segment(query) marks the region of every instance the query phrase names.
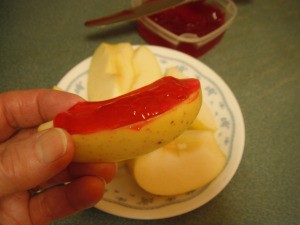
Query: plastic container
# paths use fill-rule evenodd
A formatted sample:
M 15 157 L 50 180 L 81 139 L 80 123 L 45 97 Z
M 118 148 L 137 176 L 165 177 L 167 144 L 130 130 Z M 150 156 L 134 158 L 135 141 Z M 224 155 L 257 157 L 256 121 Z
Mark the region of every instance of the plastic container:
M 207 30 L 207 33 L 198 30 L 197 33 L 189 32 L 182 33 L 172 30 L 172 26 L 176 30 L 180 25 L 173 16 L 178 14 L 171 14 L 169 21 L 162 25 L 162 21 L 158 19 L 159 14 L 165 13 L 169 10 L 176 10 L 176 8 L 166 10 L 150 16 L 140 18 L 138 21 L 138 31 L 141 37 L 150 44 L 172 48 L 186 53 L 195 57 L 199 57 L 215 46 L 222 38 L 227 29 L 229 28 L 237 14 L 237 9 L 235 3 L 230 0 L 205 0 L 207 1 L 198 0 L 197 4 L 204 4 L 204 7 L 208 6 L 216 9 L 209 19 L 215 18 L 217 20 L 222 20 L 221 24 L 211 30 Z M 210 22 L 206 22 L 208 18 L 199 18 L 204 15 L 207 16 L 204 12 L 205 8 L 201 8 L 199 11 L 199 16 L 194 13 L 198 14 L 198 7 L 195 12 L 195 7 L 189 7 L 189 9 L 184 9 L 185 17 L 190 17 L 189 20 L 192 21 L 191 24 L 186 23 L 182 25 L 193 26 L 201 24 L 207 24 Z M 131 2 L 133 7 L 139 5 L 148 0 L 132 0 Z M 185 7 L 189 4 L 195 4 L 194 0 L 178 7 Z M 166 16 L 161 20 L 169 20 Z M 189 15 L 189 10 L 190 10 L 193 15 Z M 218 19 L 216 15 L 221 16 Z M 195 20 L 191 18 L 196 18 Z

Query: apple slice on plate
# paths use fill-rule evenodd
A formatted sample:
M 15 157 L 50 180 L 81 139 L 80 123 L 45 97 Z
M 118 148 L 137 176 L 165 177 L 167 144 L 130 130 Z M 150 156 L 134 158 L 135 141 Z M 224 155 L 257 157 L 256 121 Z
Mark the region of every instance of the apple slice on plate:
M 128 163 L 130 170 L 138 185 L 148 192 L 157 195 L 163 195 L 163 196 L 183 194 L 197 189 L 203 187 L 213 180 L 224 168 L 226 161 L 226 156 L 219 147 L 212 131 L 199 131 L 195 130 L 193 131 L 187 131 L 173 141 L 157 150 L 131 160 Z
M 109 99 L 128 93 L 128 92 L 149 84 L 163 77 L 159 63 L 154 54 L 145 46 L 137 46 L 136 48 L 129 43 L 125 42 L 123 43 L 115 44 L 101 43 L 94 53 L 90 65 L 88 73 L 88 80 L 87 84 L 88 88 L 88 101 L 100 101 Z

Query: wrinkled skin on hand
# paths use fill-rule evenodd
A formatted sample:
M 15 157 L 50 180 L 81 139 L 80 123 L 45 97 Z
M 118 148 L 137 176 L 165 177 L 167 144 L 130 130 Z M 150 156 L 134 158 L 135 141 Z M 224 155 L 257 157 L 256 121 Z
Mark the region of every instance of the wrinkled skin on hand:
M 101 199 L 104 192 L 105 183 L 111 181 L 116 171 L 116 165 L 112 163 L 99 163 L 88 164 L 72 163 L 74 152 L 74 146 L 70 135 L 62 129 L 51 129 L 41 132 L 37 132 L 36 128 L 39 124 L 51 120 L 58 113 L 64 111 L 76 103 L 83 100 L 77 96 L 59 91 L 38 89 L 38 90 L 17 91 L 0 94 L 0 218 L 1 224 L 10 225 L 20 224 L 25 225 L 38 225 L 47 224 L 57 219 L 62 218 L 81 210 L 91 207 Z M 36 190 L 44 190 L 36 195 Z

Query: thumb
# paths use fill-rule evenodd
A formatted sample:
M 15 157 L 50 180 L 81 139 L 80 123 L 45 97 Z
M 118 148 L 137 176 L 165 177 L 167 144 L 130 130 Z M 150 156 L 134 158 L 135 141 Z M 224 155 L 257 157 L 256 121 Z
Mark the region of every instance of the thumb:
M 24 139 L 18 141 L 0 145 L 0 197 L 20 191 L 28 190 L 35 187 L 49 179 L 64 169 L 71 161 L 73 157 L 73 143 L 68 133 L 60 129 L 53 128 L 42 132 L 36 133 Z

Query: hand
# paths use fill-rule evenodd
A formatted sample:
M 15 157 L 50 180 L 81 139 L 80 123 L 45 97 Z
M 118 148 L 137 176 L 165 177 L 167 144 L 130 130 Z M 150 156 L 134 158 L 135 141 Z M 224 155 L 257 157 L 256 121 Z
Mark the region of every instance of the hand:
M 75 95 L 53 90 L 30 90 L 11 92 L 0 94 L 0 220 L 0 224 L 11 225 L 15 224 L 32 225 L 40 225 L 49 223 L 57 219 L 65 217 L 80 210 L 91 207 L 100 200 L 104 192 L 105 184 L 112 179 L 116 171 L 116 165 L 112 163 L 92 164 L 71 163 L 75 149 L 70 135 L 62 129 L 54 128 L 38 133 L 35 128 L 40 124 L 53 119 L 56 114 L 67 109 L 82 99 Z M 45 190 L 40 193 L 32 195 L 35 190 Z

